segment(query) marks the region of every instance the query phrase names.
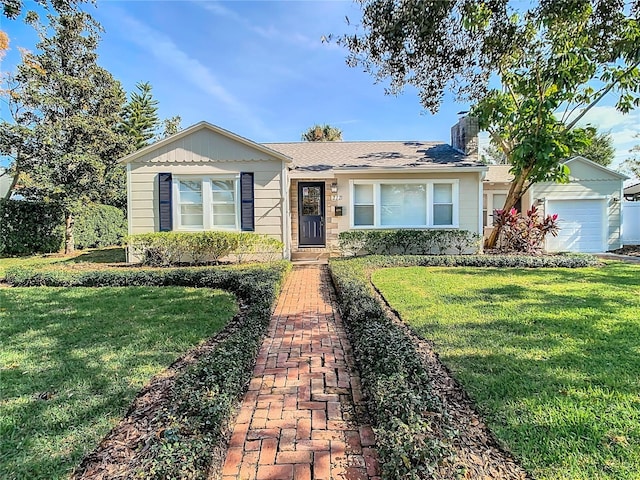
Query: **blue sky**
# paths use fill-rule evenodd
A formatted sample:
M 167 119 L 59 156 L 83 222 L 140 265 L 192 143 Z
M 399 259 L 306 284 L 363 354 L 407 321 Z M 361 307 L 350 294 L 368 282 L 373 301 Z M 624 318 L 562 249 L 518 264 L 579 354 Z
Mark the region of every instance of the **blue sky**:
M 183 127 L 205 120 L 258 142 L 298 141 L 302 132 L 314 123 L 328 123 L 342 129 L 344 140 L 449 140 L 449 129 L 457 120 L 457 112 L 468 109 L 468 105 L 455 103 L 450 96 L 445 96 L 440 113 L 433 115 L 422 110 L 415 90 L 409 88 L 399 97 L 384 95 L 384 84 L 374 84 L 372 77 L 358 68 L 350 68 L 345 64 L 346 51 L 334 43 L 322 43 L 322 36 L 354 31 L 345 18 L 356 24 L 361 16 L 358 5 L 350 1 L 279 1 L 273 2 L 157 1 L 113 1 L 97 0 L 97 8 L 87 7 L 104 28 L 99 53 L 99 63 L 113 74 L 128 92 L 140 81 L 150 81 L 162 117 L 181 115 Z M 625 116 L 617 114 L 609 102 L 594 110 L 587 120 L 612 133 L 618 151 L 617 162 L 625 158 L 634 142 L 633 135 L 640 131 L 640 110 Z M 12 71 L 19 59 L 18 47 L 33 50 L 37 39 L 31 28 L 18 21 L 8 21 L 3 18 L 0 27 L 10 35 L 11 49 L 0 65 L 1 72 Z M 0 105 L 0 116 L 7 117 L 6 106 Z

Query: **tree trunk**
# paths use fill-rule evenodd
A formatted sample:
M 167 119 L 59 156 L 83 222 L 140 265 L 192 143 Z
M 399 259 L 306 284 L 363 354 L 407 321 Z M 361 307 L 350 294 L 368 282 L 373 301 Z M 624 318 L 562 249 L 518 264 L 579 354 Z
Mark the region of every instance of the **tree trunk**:
M 513 180 L 505 201 L 505 204 L 502 208 L 502 210 L 509 210 L 514 207 L 523 196 L 529 187 L 527 180 L 532 168 L 532 166 L 523 170 L 520 175 Z M 494 225 L 491 233 L 485 243 L 485 248 L 490 249 L 496 248 L 495 247 L 500 234 L 501 228 L 499 225 Z
M 74 253 L 75 248 L 74 235 L 74 224 L 75 220 L 72 213 L 67 212 L 65 216 L 65 254 L 69 255 Z

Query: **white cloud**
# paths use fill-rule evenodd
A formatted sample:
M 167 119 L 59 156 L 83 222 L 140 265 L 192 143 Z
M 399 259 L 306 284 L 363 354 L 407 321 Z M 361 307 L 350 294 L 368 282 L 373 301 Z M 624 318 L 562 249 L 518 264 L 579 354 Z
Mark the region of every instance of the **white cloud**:
M 635 128 L 636 133 L 640 127 L 640 111 L 633 111 L 627 114 L 623 114 L 615 109 L 613 106 L 596 106 L 591 109 L 581 120 L 578 124 L 582 125 L 591 124 L 598 127 L 601 131 L 612 131 L 628 127 L 631 129 Z
M 241 102 L 229 91 L 224 87 L 213 73 L 198 60 L 190 56 L 179 47 L 167 36 L 163 33 L 155 30 L 121 11 L 119 20 L 126 27 L 122 31 L 131 32 L 128 39 L 151 53 L 155 59 L 167 65 L 193 85 L 212 97 L 216 101 L 222 104 L 233 114 L 239 117 L 254 130 L 254 134 L 260 136 L 270 136 L 271 132 L 255 115 L 251 109 Z
M 289 31 L 289 29 L 280 29 L 273 25 L 263 26 L 254 24 L 245 17 L 218 2 L 211 2 L 195 1 L 194 3 L 212 14 L 230 19 L 236 22 L 244 27 L 248 30 L 265 39 L 288 44 L 307 49 L 314 49 L 322 47 L 328 49 L 343 50 L 334 42 L 323 42 L 320 34 L 316 39 L 295 31 Z

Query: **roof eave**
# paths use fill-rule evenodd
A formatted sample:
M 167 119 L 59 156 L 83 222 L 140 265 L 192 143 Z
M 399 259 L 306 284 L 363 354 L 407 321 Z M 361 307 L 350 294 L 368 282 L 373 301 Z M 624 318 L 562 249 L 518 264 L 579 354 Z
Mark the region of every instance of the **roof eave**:
M 469 166 L 441 165 L 434 165 L 430 166 L 401 166 L 379 167 L 361 167 L 357 168 L 343 167 L 345 168 L 337 167 L 332 170 L 337 174 L 362 173 L 412 173 L 416 172 L 425 173 L 432 173 L 439 172 L 443 173 L 460 172 L 485 172 L 489 169 L 485 166 Z

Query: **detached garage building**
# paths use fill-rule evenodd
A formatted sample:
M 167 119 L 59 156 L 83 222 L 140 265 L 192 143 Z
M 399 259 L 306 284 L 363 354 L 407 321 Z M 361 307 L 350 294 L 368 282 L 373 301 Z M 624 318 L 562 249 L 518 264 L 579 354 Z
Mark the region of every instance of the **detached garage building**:
M 549 183 L 533 184 L 523 199 L 522 211 L 526 211 L 532 204 L 539 206 L 542 214 L 558 214 L 560 230 L 558 236 L 547 238 L 546 250 L 552 252 L 602 252 L 622 247 L 622 214 L 623 182 L 627 177 L 619 173 L 599 165 L 583 157 L 570 158 L 565 164 L 570 168 L 570 180 L 567 184 Z M 484 183 L 484 200 L 491 213 L 495 208 L 501 208 L 500 203 L 508 190 L 512 178 L 508 171 L 511 166 L 505 165 L 489 167 Z M 492 224 L 489 216 L 484 235 Z

